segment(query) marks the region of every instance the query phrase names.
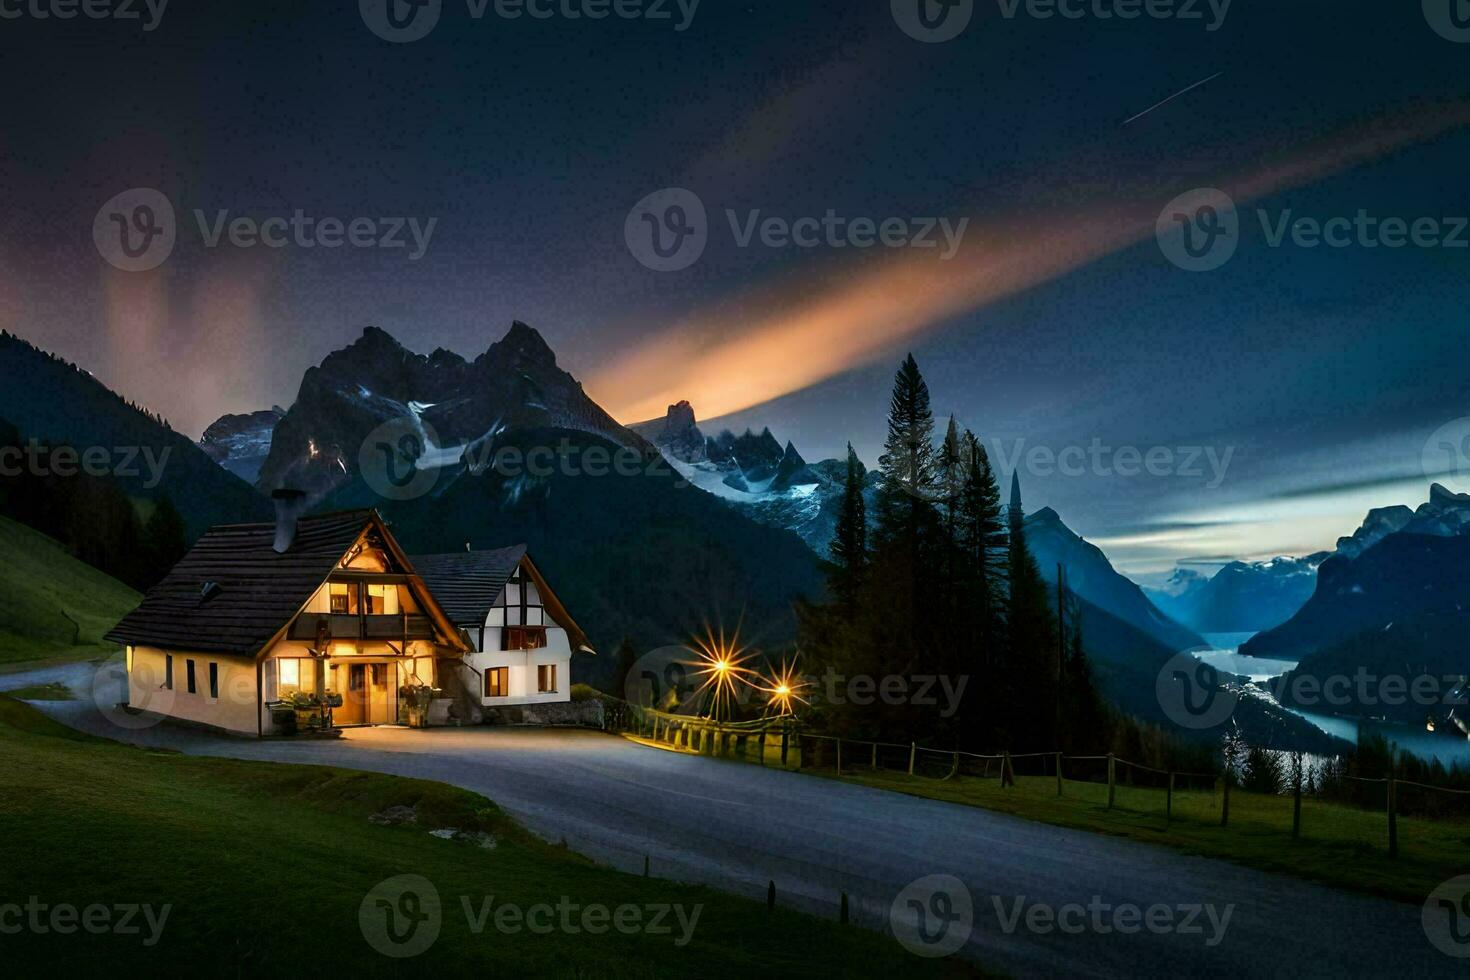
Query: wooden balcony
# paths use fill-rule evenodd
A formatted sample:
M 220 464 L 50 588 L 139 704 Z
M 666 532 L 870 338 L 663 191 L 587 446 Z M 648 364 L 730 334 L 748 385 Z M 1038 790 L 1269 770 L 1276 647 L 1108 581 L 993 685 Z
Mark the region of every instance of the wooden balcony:
M 303 613 L 293 622 L 288 637 L 293 640 L 314 641 L 325 623 L 325 638 L 331 640 L 404 641 L 422 639 L 433 639 L 435 635 L 431 621 L 426 616 L 410 614 L 388 615 L 337 615 L 318 613 Z

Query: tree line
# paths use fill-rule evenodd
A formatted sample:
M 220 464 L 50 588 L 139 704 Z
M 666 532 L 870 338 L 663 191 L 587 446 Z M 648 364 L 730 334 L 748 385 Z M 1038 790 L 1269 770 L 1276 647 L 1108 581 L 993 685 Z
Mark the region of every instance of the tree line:
M 33 472 L 24 465 L 8 465 L 0 475 L 0 513 L 56 539 L 75 557 L 142 592 L 158 582 L 187 552 L 185 522 L 166 494 L 153 501 L 146 517 L 116 480 L 79 471 L 66 476 Z M 0 418 L 0 459 L 18 460 L 28 441 L 14 425 Z M 41 444 L 48 454 L 58 447 Z

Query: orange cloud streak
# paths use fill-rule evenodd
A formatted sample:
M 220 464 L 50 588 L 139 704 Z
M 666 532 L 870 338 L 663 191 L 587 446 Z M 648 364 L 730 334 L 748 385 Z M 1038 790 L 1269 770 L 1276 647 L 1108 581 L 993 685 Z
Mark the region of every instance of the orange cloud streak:
M 936 250 L 908 250 L 862 264 L 845 281 L 813 297 L 803 297 L 793 281 L 762 290 L 738 304 L 739 312 L 706 311 L 676 324 L 594 375 L 588 389 L 619 420 L 634 422 L 662 416 L 670 403 L 688 398 L 704 417 L 719 417 L 775 399 L 880 358 L 901 344 L 951 319 L 1058 277 L 1152 236 L 1161 205 L 1181 189 L 1159 195 L 1154 189 L 1137 192 L 1131 200 L 1102 202 L 1082 212 L 1034 214 L 969 226 L 962 249 L 949 261 L 940 260 Z M 1241 203 L 1314 180 L 1470 123 L 1470 106 L 1457 106 L 1376 123 L 1363 131 L 1337 136 L 1285 161 L 1251 170 L 1216 184 Z M 650 388 L 649 379 L 669 379 L 663 386 Z

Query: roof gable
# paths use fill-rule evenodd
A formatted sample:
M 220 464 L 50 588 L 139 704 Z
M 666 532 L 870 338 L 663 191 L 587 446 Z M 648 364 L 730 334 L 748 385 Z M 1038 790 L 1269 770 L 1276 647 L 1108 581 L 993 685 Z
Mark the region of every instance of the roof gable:
M 586 648 L 588 639 L 549 586 L 528 554 L 525 544 L 496 550 L 412 556 L 410 560 L 454 624 L 461 627 L 480 626 L 486 622 L 490 611 L 499 601 L 510 577 L 518 566 L 524 565 L 540 593 L 542 602 L 557 624 L 566 629 L 574 649 Z
M 209 529 L 160 583 L 148 591 L 142 602 L 107 634 L 107 640 L 124 644 L 239 655 L 255 655 L 284 629 L 366 533 L 377 530 L 386 553 L 403 564 L 406 574 L 414 572 L 374 510 L 357 510 L 300 518 L 291 548 L 283 554 L 274 550 L 275 524 L 269 523 L 220 526 Z M 447 625 L 430 595 L 428 612 L 446 629 Z

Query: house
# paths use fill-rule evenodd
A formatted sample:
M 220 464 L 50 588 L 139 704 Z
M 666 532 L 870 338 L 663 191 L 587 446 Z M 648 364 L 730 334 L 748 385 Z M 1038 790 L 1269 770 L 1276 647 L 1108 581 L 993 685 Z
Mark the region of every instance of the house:
M 440 659 L 451 664 L 470 648 L 374 509 L 299 518 L 302 496 L 290 491 L 277 491 L 277 522 L 213 527 L 106 637 L 125 647 L 129 706 L 238 734 L 269 735 L 290 727 L 279 702 L 299 694 L 337 703 L 331 717 L 336 726 L 399 723 L 407 714 L 399 690 L 436 686 Z
M 481 708 L 570 701 L 570 664 L 572 651 L 592 652 L 586 636 L 564 607 L 522 545 L 497 550 L 413 556 L 411 560 L 432 593 L 442 605 L 451 623 L 466 634 L 473 648 L 457 665 L 464 688 Z

